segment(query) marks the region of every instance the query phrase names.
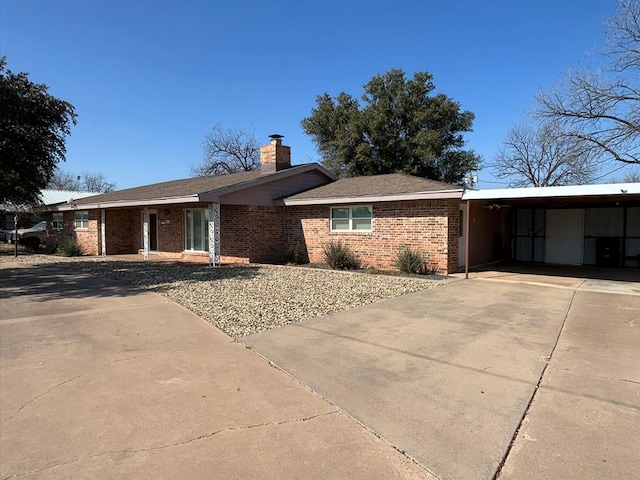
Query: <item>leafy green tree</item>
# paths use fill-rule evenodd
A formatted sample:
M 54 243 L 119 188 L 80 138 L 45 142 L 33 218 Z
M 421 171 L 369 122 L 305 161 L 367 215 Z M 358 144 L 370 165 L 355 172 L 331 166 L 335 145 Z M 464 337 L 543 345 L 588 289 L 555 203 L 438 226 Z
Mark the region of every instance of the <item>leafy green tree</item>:
M 435 88 L 432 75 L 427 72 L 417 72 L 412 79 L 406 79 L 403 70 L 393 69 L 382 75 L 377 75 L 364 86 L 363 105 L 351 95 L 343 92 L 333 98 L 327 92 L 317 97 L 317 103 L 310 116 L 302 120 L 302 126 L 305 132 L 313 137 L 325 166 L 339 176 L 372 175 L 400 172 L 451 183 L 460 183 L 465 175 L 479 167 L 481 158 L 472 151 L 463 149 L 465 142 L 463 134 L 471 130 L 474 114 L 469 111 L 460 111 L 460 105 L 444 94 L 430 95 Z
M 11 202 L 17 204 L 38 203 L 40 190 L 46 187 L 53 175 L 57 164 L 65 159 L 65 136 L 70 134 L 70 125 L 76 123 L 76 115 L 71 104 L 48 94 L 46 85 L 32 83 L 26 73 L 13 73 L 6 68 L 6 57 L 1 57 L 0 62 L 0 160 L 2 164 L 0 171 L 0 202 Z

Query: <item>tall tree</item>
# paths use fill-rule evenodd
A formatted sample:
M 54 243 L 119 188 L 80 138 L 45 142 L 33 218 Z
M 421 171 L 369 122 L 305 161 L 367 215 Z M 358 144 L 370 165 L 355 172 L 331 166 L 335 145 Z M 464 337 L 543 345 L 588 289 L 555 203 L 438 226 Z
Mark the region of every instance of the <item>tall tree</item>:
M 510 129 L 503 147 L 496 156 L 492 167 L 497 178 L 510 180 L 510 186 L 517 187 L 531 186 L 536 187 L 566 185 L 587 183 L 593 178 L 599 167 L 598 156 L 589 143 L 582 139 L 565 135 L 563 129 L 555 122 L 547 121 L 535 126 L 522 124 Z
M 472 151 L 463 149 L 465 142 L 463 134 L 471 130 L 474 114 L 469 111 L 460 111 L 460 105 L 444 94 L 431 95 L 435 88 L 432 75 L 427 72 L 416 72 L 412 79 L 407 79 L 401 69 L 392 69 L 384 74 L 373 77 L 364 87 L 363 104 L 351 95 L 343 92 L 333 98 L 327 92 L 317 97 L 316 106 L 309 117 L 302 119 L 302 127 L 307 134 L 311 135 L 321 155 L 325 166 L 340 176 L 371 175 L 400 172 L 452 183 L 460 183 L 467 173 L 478 168 L 481 158 Z
M 608 40 L 604 53 L 607 64 L 605 69 L 593 72 L 586 70 L 577 70 L 569 72 L 564 82 L 557 87 L 548 91 L 541 92 L 538 96 L 539 109 L 538 113 L 542 118 L 553 119 L 561 123 L 568 136 L 584 140 L 593 147 L 606 159 L 629 164 L 640 164 L 640 2 L 619 0 L 619 13 L 607 21 L 608 31 Z
M 15 74 L 6 68 L 6 57 L 1 57 L 0 62 L 0 158 L 2 164 L 0 171 L 0 202 L 25 203 L 38 203 L 40 190 L 45 188 L 51 178 L 58 163 L 65 160 L 65 137 L 70 134 L 70 125 L 76 123 L 76 115 L 73 106 L 69 103 L 51 96 L 46 85 L 31 83 L 26 72 Z
M 260 165 L 260 148 L 253 132 L 248 132 L 243 129 L 224 129 L 223 124 L 216 124 L 213 128 L 211 133 L 207 134 L 203 143 L 203 160 L 201 164 L 191 167 L 191 175 L 196 176 L 214 176 L 237 172 L 257 170 Z
M 115 190 L 115 183 L 107 181 L 105 176 L 101 173 L 92 173 L 84 172 L 80 175 L 74 175 L 68 172 L 56 169 L 46 188 L 61 190 L 72 190 L 90 192 L 98 192 L 103 193 L 110 192 Z

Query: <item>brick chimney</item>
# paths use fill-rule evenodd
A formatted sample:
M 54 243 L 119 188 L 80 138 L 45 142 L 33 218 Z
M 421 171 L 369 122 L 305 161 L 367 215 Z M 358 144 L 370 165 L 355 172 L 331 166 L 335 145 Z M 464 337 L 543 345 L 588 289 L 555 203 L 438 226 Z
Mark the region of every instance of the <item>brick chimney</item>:
M 270 144 L 261 146 L 260 150 L 261 170 L 262 173 L 271 173 L 289 168 L 291 167 L 291 155 L 289 146 L 282 145 L 282 140 L 283 136 L 278 134 L 273 134 L 269 136 L 271 139 Z

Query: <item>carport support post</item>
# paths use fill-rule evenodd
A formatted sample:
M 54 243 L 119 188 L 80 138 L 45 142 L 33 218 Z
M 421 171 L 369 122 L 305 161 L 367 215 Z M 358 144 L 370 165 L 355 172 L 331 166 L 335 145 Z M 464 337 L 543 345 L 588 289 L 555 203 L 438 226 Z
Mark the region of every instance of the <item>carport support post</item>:
M 148 260 L 149 252 L 149 217 L 148 208 L 144 206 L 143 215 L 143 256 L 144 260 Z
M 101 254 L 103 257 L 106 256 L 106 226 L 105 221 L 106 223 L 106 218 L 105 209 L 101 209 Z
M 215 266 L 220 265 L 220 204 L 211 202 L 210 207 L 208 225 L 209 247 L 209 266 Z
M 466 216 L 465 221 L 465 279 L 469 279 L 469 247 L 470 241 L 469 243 L 470 221 L 470 202 L 471 201 L 467 200 Z

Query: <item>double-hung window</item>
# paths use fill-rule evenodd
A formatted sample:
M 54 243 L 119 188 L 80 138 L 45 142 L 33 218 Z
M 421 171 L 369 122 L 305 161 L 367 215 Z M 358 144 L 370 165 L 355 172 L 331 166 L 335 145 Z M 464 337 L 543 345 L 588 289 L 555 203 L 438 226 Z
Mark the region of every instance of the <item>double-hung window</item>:
M 64 226 L 63 212 L 53 212 L 52 217 L 52 228 L 55 230 L 61 230 L 65 227 Z
M 184 249 L 187 251 L 201 251 L 205 252 L 209 250 L 209 237 L 208 232 L 209 210 L 203 209 L 188 209 L 184 211 Z
M 372 229 L 372 221 L 373 213 L 372 206 L 368 205 L 358 205 L 360 206 L 342 207 L 331 207 L 331 232 L 349 231 L 370 232 Z
M 89 219 L 89 211 L 75 211 L 74 214 L 74 225 L 75 229 L 88 229 Z

